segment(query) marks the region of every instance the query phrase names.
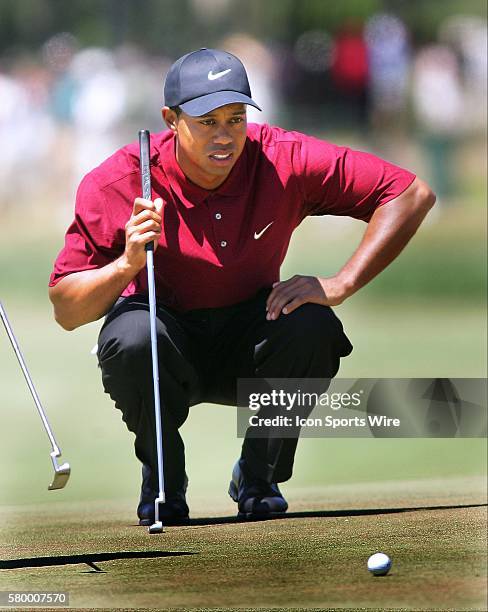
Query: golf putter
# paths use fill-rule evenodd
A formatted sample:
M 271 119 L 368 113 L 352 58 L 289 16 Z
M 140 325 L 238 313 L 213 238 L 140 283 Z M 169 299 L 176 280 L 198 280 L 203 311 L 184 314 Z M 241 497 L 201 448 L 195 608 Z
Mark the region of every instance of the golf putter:
M 48 487 L 48 490 L 62 489 L 66 484 L 70 475 L 70 467 L 68 463 L 58 464 L 58 460 L 61 456 L 61 452 L 58 446 L 43 408 L 28 371 L 26 365 L 3 306 L 0 301 L 0 314 L 7 333 L 20 365 L 47 434 L 51 443 L 52 451 L 50 454 L 55 473 L 52 482 Z
M 162 442 L 161 408 L 159 388 L 159 377 L 156 322 L 156 304 L 154 270 L 154 244 L 152 240 L 145 247 L 147 255 L 147 269 L 149 300 L 149 305 L 151 344 L 154 397 L 158 469 L 158 479 L 159 493 L 155 501 L 155 522 L 148 529 L 148 533 L 153 534 L 163 532 L 163 526 L 159 518 L 159 503 L 165 503 L 164 468 Z M 150 135 L 148 130 L 139 130 L 140 168 L 143 199 L 152 200 L 150 165 Z

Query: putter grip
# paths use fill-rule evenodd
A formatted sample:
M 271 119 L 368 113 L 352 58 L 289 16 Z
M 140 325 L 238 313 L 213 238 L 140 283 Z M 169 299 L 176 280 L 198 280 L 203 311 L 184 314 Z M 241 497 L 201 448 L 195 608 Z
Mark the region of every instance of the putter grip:
M 151 201 L 152 197 L 150 166 L 150 134 L 148 130 L 139 130 L 139 137 L 140 159 L 140 171 L 141 177 L 142 197 Z M 154 243 L 151 241 L 145 245 L 145 251 L 154 250 Z

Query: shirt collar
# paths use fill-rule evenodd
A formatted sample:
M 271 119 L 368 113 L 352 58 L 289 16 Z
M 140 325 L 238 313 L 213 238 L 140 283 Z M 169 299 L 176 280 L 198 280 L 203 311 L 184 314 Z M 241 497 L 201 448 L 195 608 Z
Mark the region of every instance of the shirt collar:
M 164 138 L 168 133 L 163 133 L 163 137 L 157 144 L 155 143 L 154 151 L 151 151 L 151 158 L 162 170 L 167 177 L 172 190 L 181 200 L 190 202 L 194 205 L 200 204 L 207 198 L 211 196 L 236 197 L 243 193 L 243 187 L 247 182 L 247 166 L 246 162 L 247 154 L 247 147 L 245 146 L 243 151 L 224 183 L 215 190 L 207 190 L 195 184 L 186 177 L 178 163 L 175 151 L 175 139 L 174 135 Z

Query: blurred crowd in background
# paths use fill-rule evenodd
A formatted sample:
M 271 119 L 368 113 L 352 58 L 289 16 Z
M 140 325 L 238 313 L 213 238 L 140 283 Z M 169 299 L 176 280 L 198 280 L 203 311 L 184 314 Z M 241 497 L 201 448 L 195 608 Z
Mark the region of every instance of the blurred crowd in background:
M 248 70 L 253 96 L 263 108 L 262 113 L 249 108 L 249 120 L 282 125 L 346 144 L 354 144 L 388 157 L 390 143 L 404 139 L 414 140 L 422 149 L 430 166 L 425 173 L 440 197 L 448 200 L 455 189 L 450 159 L 458 143 L 483 137 L 486 127 L 487 41 L 487 17 L 466 14 L 450 15 L 440 22 L 433 39 L 419 41 L 399 15 L 392 12 L 378 11 L 363 19 L 349 17 L 331 29 L 317 23 L 315 28 L 301 32 L 291 44 L 236 30 L 209 42 L 240 57 Z M 143 127 L 156 131 L 163 129 L 160 114 L 164 73 L 182 51 L 169 55 L 126 40 L 111 46 L 88 45 L 72 32 L 62 31 L 50 35 L 36 50 L 16 49 L 0 57 L 0 214 L 18 200 L 36 198 L 41 202 L 52 201 L 70 217 L 75 189 L 83 175 L 119 147 L 136 139 L 137 130 Z M 203 35 L 186 52 L 205 44 Z

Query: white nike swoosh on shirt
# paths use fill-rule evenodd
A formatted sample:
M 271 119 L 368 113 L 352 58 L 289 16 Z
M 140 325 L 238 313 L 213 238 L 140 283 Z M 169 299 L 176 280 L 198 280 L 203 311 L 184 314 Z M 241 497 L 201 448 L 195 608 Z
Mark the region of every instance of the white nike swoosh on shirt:
M 227 74 L 231 71 L 231 69 L 227 69 L 225 70 L 214 74 L 212 70 L 208 72 L 208 80 L 215 80 L 220 78 Z
M 264 233 L 274 222 L 275 221 L 272 221 L 259 232 L 260 233 L 256 232 L 254 234 L 254 239 L 258 240 Z

